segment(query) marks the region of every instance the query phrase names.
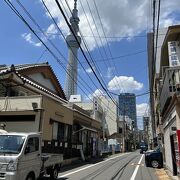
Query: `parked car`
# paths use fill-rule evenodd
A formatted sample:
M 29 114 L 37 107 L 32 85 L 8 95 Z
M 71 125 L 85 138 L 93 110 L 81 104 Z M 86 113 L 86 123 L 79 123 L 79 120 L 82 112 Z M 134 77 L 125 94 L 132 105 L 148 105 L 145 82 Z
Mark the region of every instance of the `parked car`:
M 155 148 L 156 149 L 150 152 L 146 152 L 145 155 L 145 163 L 148 168 L 149 166 L 155 168 L 159 168 L 163 167 L 163 156 L 161 150 L 161 149 L 159 146 Z
M 146 144 L 144 144 L 140 146 L 140 154 L 141 154 L 147 151 L 148 149 L 148 145 Z

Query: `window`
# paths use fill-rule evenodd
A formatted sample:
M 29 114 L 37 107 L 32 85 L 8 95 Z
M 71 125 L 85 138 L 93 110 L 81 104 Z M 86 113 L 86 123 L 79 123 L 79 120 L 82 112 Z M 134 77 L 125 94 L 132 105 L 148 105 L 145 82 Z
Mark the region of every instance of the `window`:
M 176 61 L 171 61 L 172 66 L 177 66 L 178 64 L 178 62 Z
M 64 140 L 64 124 L 62 123 L 58 123 L 58 140 Z
M 29 147 L 29 153 L 34 152 L 39 150 L 39 138 L 37 137 L 32 137 L 34 138 L 29 138 L 28 140 L 27 147 Z
M 68 125 L 65 125 L 64 129 L 65 127 L 64 132 L 64 141 L 67 141 L 68 137 Z
M 53 139 L 56 140 L 57 140 L 58 128 L 58 123 L 57 122 L 53 122 Z
M 122 134 L 122 128 L 119 127 L 119 133 Z
M 0 153 L 10 154 L 15 153 L 13 154 L 17 154 L 21 151 L 24 141 L 25 137 L 24 136 L 8 135 L 0 135 Z
M 172 53 L 176 53 L 176 47 L 170 47 L 171 54 Z
M 171 57 L 171 61 L 177 61 L 177 56 L 176 55 L 172 55 Z
M 171 47 L 176 46 L 176 42 L 175 41 L 171 41 L 173 42 L 170 42 L 170 45 Z

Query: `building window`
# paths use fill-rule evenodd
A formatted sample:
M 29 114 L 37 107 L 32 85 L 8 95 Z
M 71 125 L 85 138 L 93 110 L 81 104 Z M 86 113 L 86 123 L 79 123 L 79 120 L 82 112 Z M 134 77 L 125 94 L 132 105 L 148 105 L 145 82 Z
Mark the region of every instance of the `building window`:
M 53 139 L 56 140 L 57 140 L 58 134 L 58 123 L 57 122 L 53 122 Z
M 177 56 L 176 55 L 172 55 L 171 57 L 171 61 L 177 61 Z
M 64 129 L 65 125 L 66 124 L 60 123 L 58 123 L 58 140 L 59 140 L 63 141 L 64 139 L 64 133 L 65 127 Z
M 171 41 L 173 42 L 170 42 L 170 45 L 171 47 L 176 46 L 176 42 L 175 41 Z
M 64 141 L 67 141 L 68 137 L 68 125 L 65 125 L 64 130 Z
M 171 54 L 172 52 L 173 54 L 176 53 L 176 47 L 172 47 L 174 46 L 170 47 Z
M 172 66 L 177 66 L 178 64 L 178 62 L 176 61 L 171 61 Z

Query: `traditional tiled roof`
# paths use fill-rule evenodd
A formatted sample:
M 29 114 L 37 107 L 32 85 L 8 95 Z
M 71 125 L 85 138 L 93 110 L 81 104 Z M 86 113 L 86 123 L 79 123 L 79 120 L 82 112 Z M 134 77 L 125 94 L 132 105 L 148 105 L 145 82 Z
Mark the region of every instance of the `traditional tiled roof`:
M 29 84 L 53 96 L 54 97 L 62 99 L 66 101 L 65 95 L 57 78 L 54 72 L 51 67 L 48 63 L 43 63 L 39 64 L 27 64 L 19 65 L 13 66 L 15 65 L 7 66 L 0 66 L 0 75 L 2 75 L 7 74 L 12 72 L 17 73 L 15 74 L 23 80 L 23 82 L 24 82 Z M 20 72 L 27 71 L 27 69 L 33 68 L 37 68 L 38 67 L 48 67 L 50 70 L 53 76 L 54 79 L 55 77 L 55 80 L 61 91 L 62 97 L 59 96 L 55 94 L 41 85 L 36 82 L 35 82 L 27 77 L 28 76 L 25 76 Z

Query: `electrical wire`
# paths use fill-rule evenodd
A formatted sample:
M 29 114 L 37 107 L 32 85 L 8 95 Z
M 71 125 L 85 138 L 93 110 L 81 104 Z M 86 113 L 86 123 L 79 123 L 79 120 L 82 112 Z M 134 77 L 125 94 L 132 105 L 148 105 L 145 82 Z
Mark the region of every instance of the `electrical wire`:
M 52 20 L 58 30 L 61 34 L 64 40 L 66 41 L 66 39 L 64 35 L 57 24 L 51 13 L 45 3 L 44 0 L 42 0 L 42 2 L 45 8 Z M 76 58 L 77 60 L 85 72 L 86 72 L 86 71 L 82 64 L 79 60 L 77 56 Z M 95 87 L 97 88 L 97 87 L 91 77 L 88 75 L 88 76 L 93 84 L 94 84 Z M 71 50 L 74 55 L 75 55 L 73 51 L 69 45 L 67 43 L 68 46 Z M 88 86 L 87 82 L 85 81 L 86 86 Z M 80 77 L 79 75 L 80 79 L 82 79 L 81 76 Z
M 65 15 L 63 10 L 59 2 L 57 1 L 59 0 L 55 0 L 56 3 L 66 22 L 66 23 L 71 31 L 71 32 L 76 40 L 79 46 L 82 53 L 91 69 L 96 78 L 103 89 L 107 94 L 110 98 L 115 104 L 116 106 L 116 102 L 115 101 L 111 96 L 108 90 L 105 88 L 97 75 L 88 59 L 85 54 L 75 34 Z
M 14 6 L 9 0 L 4 0 L 7 4 L 12 10 L 25 24 L 30 30 L 38 39 L 45 47 L 48 51 L 58 63 L 59 64 L 62 66 L 65 71 L 66 71 L 66 68 L 63 66 L 62 65 L 61 61 L 59 59 L 53 52 L 44 42 L 35 32 L 32 28 L 28 23 L 22 16 Z M 82 88 L 80 86 L 80 88 L 84 94 L 86 94 Z M 89 98 L 88 95 L 87 97 Z
M 87 42 L 86 42 L 84 38 L 82 38 L 82 43 L 83 41 L 86 50 L 88 54 L 93 65 L 92 67 L 96 67 L 94 68 L 96 69 L 92 68 L 94 69 L 94 72 L 92 73 L 97 72 L 98 73 L 98 77 L 100 78 L 102 83 L 106 89 L 108 89 L 106 85 L 106 84 L 102 78 L 101 73 L 100 73 L 98 68 L 97 68 L 92 56 L 88 48 Z M 68 0 L 65 0 L 67 6 L 71 14 L 72 18 L 74 18 L 73 15 L 73 14 L 67 1 Z M 82 36 L 82 34 L 80 30 L 79 31 L 81 38 Z M 83 48 L 81 51 L 82 53 Z M 80 48 L 81 50 L 81 45 Z M 87 60 L 86 61 L 87 63 Z
M 57 60 L 58 64 L 60 64 L 62 67 L 62 64 L 58 58 L 57 57 L 45 43 L 35 32 L 32 28 L 28 23 L 19 12 L 9 0 L 4 0 L 5 3 L 6 1 L 6 3 L 17 16 L 21 19 L 30 30 L 38 39 L 46 48 L 49 53 Z M 86 93 L 82 90 L 84 89 L 80 88 L 85 95 Z M 92 101 L 89 97 L 88 95 L 87 97 Z M 64 67 L 63 68 L 64 70 Z
M 25 12 L 30 18 L 34 23 L 34 24 L 38 26 L 39 30 L 45 35 L 48 40 L 49 42 L 50 40 L 51 45 L 56 49 L 63 58 L 64 60 L 65 58 L 55 45 L 52 43 L 50 39 L 48 39 L 48 38 L 41 28 L 35 20 L 25 8 L 19 1 L 20 0 L 16 0 L 21 7 L 22 7 Z M 64 40 L 66 40 L 62 32 L 59 28 L 55 20 L 53 19 L 54 22 L 56 26 L 63 36 Z M 87 86 L 89 87 L 86 81 L 83 80 L 83 81 L 86 85 Z M 89 77 L 95 86 L 96 86 L 93 81 L 90 77 L 89 75 Z M 85 72 L 85 70 L 81 63 L 80 62 L 79 60 L 79 62 L 81 65 L 84 70 Z M 50 14 L 51 18 L 53 18 L 51 14 L 49 13 L 51 12 L 47 12 Z M 42 1 L 44 5 L 46 4 Z M 46 9 L 47 11 L 47 7 L 46 5 Z M 82 79 L 81 76 L 80 78 Z
M 99 19 L 103 34 L 104 34 L 104 37 L 106 37 L 106 35 L 102 21 L 97 7 L 95 0 L 93 0 L 94 5 L 97 12 L 97 14 Z M 117 79 L 118 78 L 114 78 L 114 80 L 117 82 L 113 84 L 117 84 L 115 85 L 120 87 L 119 88 L 120 89 L 123 89 L 123 93 L 124 92 L 124 88 L 122 83 L 121 86 L 120 85 Z M 111 58 L 113 57 L 112 54 L 109 44 L 107 40 L 107 38 L 105 38 L 108 50 Z M 113 62 L 113 66 L 116 72 L 116 74 L 118 74 L 117 71 L 116 66 L 114 62 L 115 61 L 111 61 Z M 113 72 L 113 73 L 115 77 L 114 70 Z M 122 85 L 122 88 L 121 87 Z

